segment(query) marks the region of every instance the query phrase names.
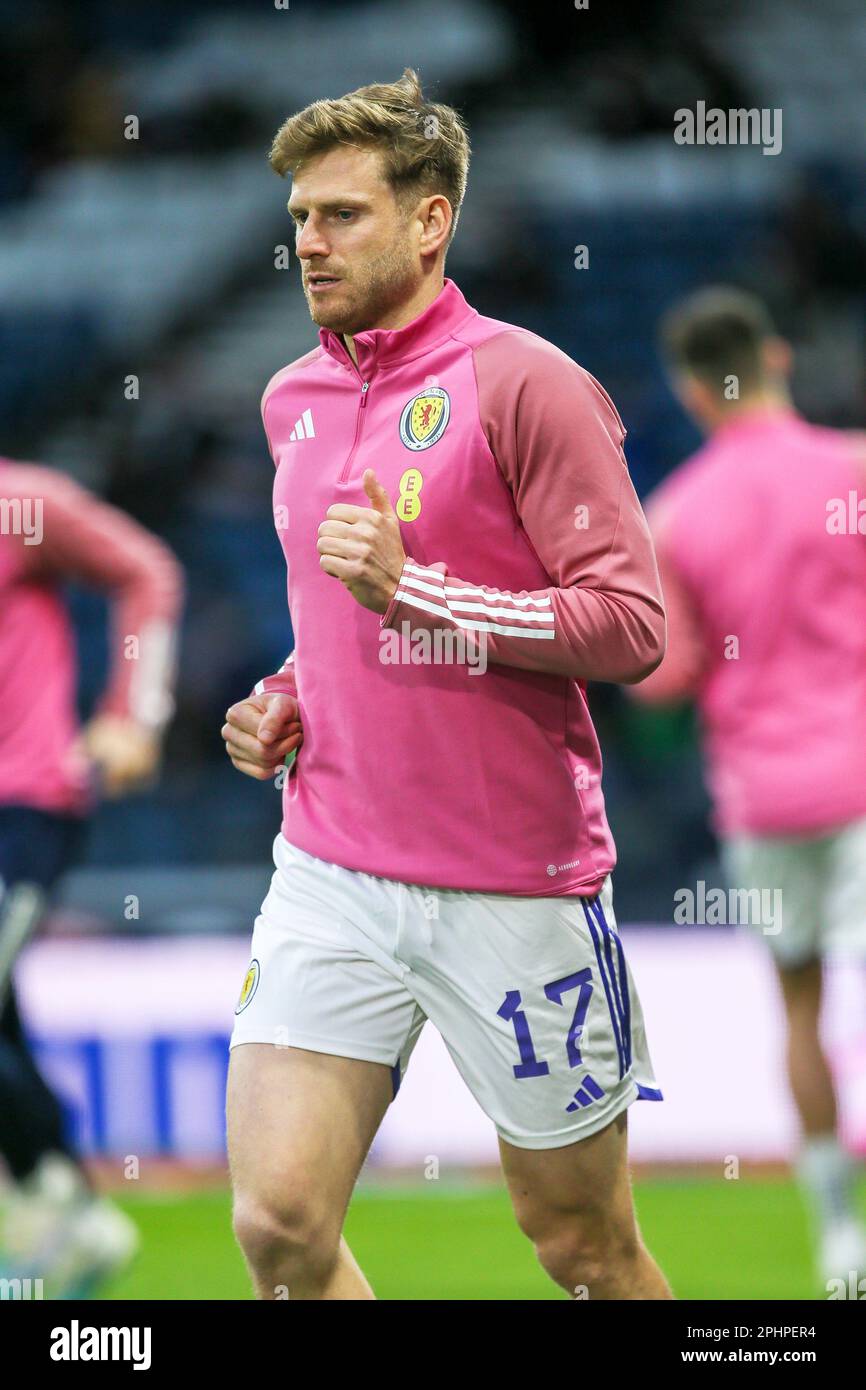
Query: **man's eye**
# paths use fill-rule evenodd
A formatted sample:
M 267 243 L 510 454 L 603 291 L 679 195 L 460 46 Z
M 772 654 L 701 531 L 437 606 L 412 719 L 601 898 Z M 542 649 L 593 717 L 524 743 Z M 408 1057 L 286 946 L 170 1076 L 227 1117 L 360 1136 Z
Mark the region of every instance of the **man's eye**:
M 343 209 L 338 211 L 337 218 L 344 219 L 351 218 L 354 214 L 354 210 L 347 209 Z

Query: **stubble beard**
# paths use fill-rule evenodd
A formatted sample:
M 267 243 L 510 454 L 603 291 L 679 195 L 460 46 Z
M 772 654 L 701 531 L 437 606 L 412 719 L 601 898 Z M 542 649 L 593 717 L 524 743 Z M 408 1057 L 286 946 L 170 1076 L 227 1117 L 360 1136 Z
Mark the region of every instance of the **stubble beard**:
M 351 277 L 341 281 L 343 302 L 332 307 L 318 304 L 308 296 L 308 304 L 313 321 L 320 327 L 327 328 L 336 333 L 353 335 L 368 329 L 411 296 L 415 283 L 415 275 L 407 243 L 400 238 L 374 260 L 368 263 Z

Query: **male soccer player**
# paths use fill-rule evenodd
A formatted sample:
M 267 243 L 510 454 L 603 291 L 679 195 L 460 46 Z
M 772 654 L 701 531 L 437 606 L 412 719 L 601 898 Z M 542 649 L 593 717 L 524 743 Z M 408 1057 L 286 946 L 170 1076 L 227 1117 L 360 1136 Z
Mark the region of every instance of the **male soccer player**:
M 162 731 L 171 713 L 176 620 L 182 593 L 181 569 L 166 546 L 130 519 L 51 468 L 0 458 L 0 1151 L 14 1186 L 0 1230 L 0 1260 L 13 1274 L 43 1276 L 52 1295 L 72 1297 L 127 1261 L 137 1244 L 136 1230 L 121 1211 L 95 1195 L 65 1130 L 62 1108 L 37 1069 L 18 1016 L 12 974 L 15 958 L 38 925 L 57 880 L 74 857 L 98 792 L 116 798 L 148 782 L 157 768 Z M 107 686 L 97 710 L 82 731 L 77 723 L 74 639 L 59 586 L 74 579 L 109 593 L 112 601 L 111 669 Z
M 413 70 L 398 80 L 314 104 L 287 120 L 274 140 L 272 167 L 294 177 L 289 205 L 317 347 L 274 376 L 263 397 L 263 421 L 276 469 L 274 514 L 286 557 L 296 658 L 229 711 L 223 733 L 234 766 L 263 781 L 304 740 L 287 778 L 271 888 L 258 916 L 232 1040 L 228 1117 L 237 1234 L 261 1298 L 364 1299 L 374 1295 L 340 1234 L 355 1179 L 427 1017 L 438 1027 L 462 1076 L 496 1127 L 516 1217 L 550 1276 L 573 1296 L 643 1299 L 671 1297 L 636 1228 L 626 1162 L 626 1108 L 637 1098 L 658 1100 L 640 1006 L 613 917 L 610 876 L 616 858 L 600 792 L 601 759 L 583 688 L 587 680 L 640 681 L 663 655 L 664 617 L 650 536 L 623 458 L 623 424 L 604 390 L 565 354 L 531 332 L 477 314 L 443 270 L 464 194 L 470 148 L 456 111 L 425 102 Z
M 781 915 L 756 922 L 774 957 L 787 1017 L 787 1068 L 802 1128 L 798 1173 L 817 1213 L 824 1278 L 866 1268 L 866 1236 L 856 1215 L 849 1160 L 838 1141 L 834 1084 L 819 1034 L 823 958 L 832 952 L 866 960 L 866 516 L 850 507 L 866 484 L 866 449 L 854 437 L 806 423 L 793 408 L 787 383 L 792 352 L 777 335 L 763 305 L 751 295 L 721 287 L 701 291 L 669 313 L 662 335 L 676 392 L 710 440 L 663 483 L 648 504 L 668 613 L 669 639 L 665 660 L 635 694 L 646 701 L 696 700 L 702 718 L 710 790 L 728 874 L 738 888 L 781 892 Z

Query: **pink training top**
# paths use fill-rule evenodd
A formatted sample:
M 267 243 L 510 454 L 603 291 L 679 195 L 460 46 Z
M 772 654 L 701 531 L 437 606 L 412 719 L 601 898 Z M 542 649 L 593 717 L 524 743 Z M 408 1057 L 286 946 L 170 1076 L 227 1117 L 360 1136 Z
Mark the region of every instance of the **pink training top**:
M 640 680 L 664 652 L 664 615 L 650 534 L 626 468 L 621 418 L 598 383 L 555 346 L 522 328 L 478 315 L 448 278 L 434 303 L 404 328 L 355 334 L 356 368 L 340 335 L 321 328 L 320 346 L 275 375 L 263 395 L 263 418 L 275 469 L 275 520 L 288 565 L 288 602 L 297 639 L 294 665 L 305 740 L 284 788 L 283 835 L 313 856 L 350 868 L 415 884 L 520 895 L 593 895 L 616 860 L 600 787 L 601 758 L 582 683 Z M 322 572 L 316 547 L 318 526 L 335 501 L 370 506 L 360 480 L 370 466 L 397 509 L 407 560 L 396 596 L 383 617 L 361 607 L 341 582 Z M 255 689 L 294 691 L 292 664 Z
M 866 814 L 866 498 L 863 490 L 865 449 L 850 436 L 809 425 L 788 409 L 760 410 L 728 422 L 655 492 L 647 508 L 658 552 L 669 625 L 668 651 L 661 666 L 634 694 L 652 702 L 695 697 L 702 718 L 715 823 L 720 833 L 804 834 L 824 831 Z
M 22 805 L 60 813 L 85 814 L 93 800 L 87 765 L 72 758 L 70 746 L 78 731 L 76 708 L 76 655 L 70 622 L 58 586 L 65 580 L 75 579 L 110 592 L 114 600 L 110 680 L 97 712 L 128 716 L 159 730 L 171 715 L 176 619 L 182 596 L 182 573 L 170 550 L 135 522 L 82 489 L 69 478 L 46 467 L 0 458 L 0 805 Z

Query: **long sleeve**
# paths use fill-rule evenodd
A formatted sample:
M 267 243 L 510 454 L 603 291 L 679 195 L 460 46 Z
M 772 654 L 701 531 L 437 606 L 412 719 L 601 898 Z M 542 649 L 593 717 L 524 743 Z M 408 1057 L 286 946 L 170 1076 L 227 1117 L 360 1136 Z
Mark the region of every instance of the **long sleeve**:
M 633 691 L 635 698 L 650 704 L 678 703 L 693 698 L 699 689 L 707 664 L 707 657 L 700 619 L 693 597 L 676 564 L 671 536 L 672 519 L 666 507 L 659 503 L 655 505 L 650 501 L 647 512 L 655 544 L 667 617 L 667 647 L 662 663 Z
M 517 520 L 551 583 L 532 592 L 495 589 L 451 573 L 445 563 L 418 564 L 408 556 L 395 594 L 381 625 L 396 629 L 406 620 L 414 627 L 464 629 L 468 639 L 484 643 L 488 661 L 584 681 L 638 682 L 660 662 L 664 649 L 664 610 L 650 532 L 628 473 L 622 446 L 625 432 L 611 400 L 591 376 L 551 344 L 526 332 L 503 332 L 474 350 L 480 422 L 494 461 L 512 497 Z
M 68 477 L 35 464 L 16 467 L 16 483 L 40 509 L 42 535 L 38 544 L 24 546 L 24 571 L 32 577 L 79 581 L 109 595 L 111 606 L 110 669 L 106 688 L 98 704 L 98 711 L 133 718 L 159 732 L 169 720 L 174 710 L 173 692 L 177 662 L 177 631 L 184 592 L 183 571 L 169 547 L 125 514 L 91 494 Z
M 252 695 L 267 693 L 277 693 L 286 694 L 297 697 L 297 690 L 293 651 L 287 658 L 278 672 L 264 678 L 258 682 L 250 693 Z
M 295 652 L 292 651 L 277 672 L 268 676 L 257 682 L 250 694 L 276 693 L 287 694 L 297 698 L 295 662 Z M 267 421 L 266 408 L 270 394 L 276 384 L 283 380 L 294 368 L 294 363 L 276 373 L 269 382 L 261 398 L 261 416 L 270 459 L 275 463 L 274 453 Z

